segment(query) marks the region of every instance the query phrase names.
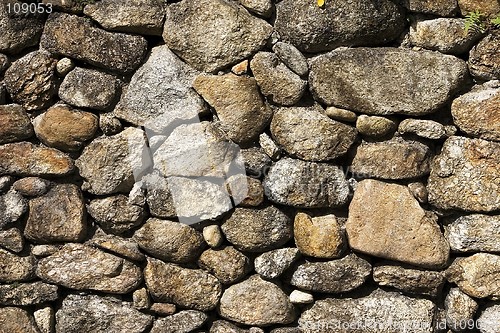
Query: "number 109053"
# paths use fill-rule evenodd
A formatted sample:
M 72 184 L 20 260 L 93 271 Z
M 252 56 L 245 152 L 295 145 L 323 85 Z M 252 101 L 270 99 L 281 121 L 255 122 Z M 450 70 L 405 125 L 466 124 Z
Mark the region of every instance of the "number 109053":
M 17 2 L 13 3 L 6 3 L 7 11 L 10 14 L 35 14 L 52 13 L 52 4 L 48 3 L 49 4 L 35 3 L 22 3 Z

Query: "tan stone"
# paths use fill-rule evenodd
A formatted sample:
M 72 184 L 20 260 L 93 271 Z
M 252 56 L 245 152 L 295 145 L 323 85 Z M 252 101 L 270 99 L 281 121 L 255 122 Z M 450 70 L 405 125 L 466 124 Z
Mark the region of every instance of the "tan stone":
M 296 245 L 301 253 L 305 255 L 320 258 L 336 258 L 341 255 L 343 248 L 343 237 L 340 225 L 334 215 L 329 215 L 313 217 L 305 213 L 300 212 L 295 216 L 294 225 L 294 236 Z
M 492 15 L 500 13 L 500 2 L 497 0 L 458 0 L 458 4 L 461 12 L 464 16 L 471 12 L 478 10 L 485 15 Z

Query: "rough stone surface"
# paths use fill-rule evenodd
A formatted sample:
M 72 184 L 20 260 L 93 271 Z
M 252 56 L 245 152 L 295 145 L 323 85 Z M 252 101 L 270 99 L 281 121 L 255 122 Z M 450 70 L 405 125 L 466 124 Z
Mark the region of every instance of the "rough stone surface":
M 302 77 L 307 75 L 309 71 L 307 60 L 297 48 L 291 44 L 281 42 L 277 42 L 272 48 L 274 53 L 277 54 L 281 61 L 289 68 L 298 75 Z
M 238 205 L 242 207 L 258 207 L 263 203 L 264 199 L 264 189 L 260 180 L 247 176 L 240 175 L 236 175 L 229 179 L 227 185 L 229 193 L 233 196 L 233 200 L 240 203 Z
M 19 141 L 30 138 L 34 134 L 32 125 L 28 115 L 22 106 L 15 104 L 11 104 L 9 105 L 0 105 L 0 144 L 1 144 Z
M 468 74 L 466 63 L 458 58 L 429 51 L 417 51 L 385 47 L 387 48 L 353 48 L 336 50 L 324 55 L 319 56 L 312 60 L 309 82 L 313 95 L 322 103 L 368 114 L 382 115 L 399 114 L 414 116 L 424 115 L 434 112 L 445 105 L 448 101 L 467 80 Z M 421 87 L 416 91 L 415 86 Z
M 49 181 L 42 178 L 34 177 L 26 177 L 18 180 L 12 185 L 12 188 L 18 192 L 22 195 L 26 197 L 37 197 L 42 195 L 46 193 L 53 186 Z
M 177 313 L 171 316 L 156 320 L 150 332 L 153 333 L 187 333 L 192 332 L 199 328 L 207 321 L 208 317 L 205 313 L 199 311 L 193 310 L 185 310 Z
M 286 271 L 300 256 L 299 252 L 297 248 L 282 248 L 272 251 L 266 252 L 257 257 L 254 262 L 255 270 L 260 276 L 266 279 L 273 279 L 278 277 Z
M 266 171 L 269 167 L 272 161 L 270 157 L 266 152 L 266 148 L 249 147 L 251 148 L 243 149 L 241 151 L 241 155 L 244 161 L 244 163 L 247 174 L 260 178 L 264 175 Z M 259 136 L 259 139 L 261 139 L 263 135 L 268 135 L 264 133 Z
M 239 2 L 248 10 L 251 12 L 256 14 L 267 18 L 271 16 L 273 11 L 273 4 L 271 0 L 240 0 Z
M 34 311 L 33 314 L 36 324 L 41 333 L 53 333 L 55 325 L 55 313 L 53 308 L 49 306 L 46 306 L 41 308 Z
M 112 235 L 108 235 L 104 233 L 99 233 L 86 243 L 102 250 L 113 253 L 128 259 L 135 261 L 142 261 L 145 259 L 145 255 L 141 252 L 137 243 L 129 238 L 123 238 L 118 236 Z
M 23 250 L 24 246 L 24 239 L 22 233 L 19 229 L 15 228 L 11 228 L 9 229 L 0 231 L 0 247 L 4 248 L 13 252 L 19 253 Z
M 450 245 L 451 250 L 455 252 L 500 252 L 500 216 L 497 215 L 493 216 L 477 214 L 466 215 L 455 218 L 444 225 L 445 235 Z
M 4 307 L 0 309 L 0 326 L 3 332 L 8 333 L 6 332 L 40 333 L 35 322 L 33 318 L 28 311 L 19 308 L 13 307 Z
M 35 257 L 28 255 L 23 255 L 23 256 L 12 254 L 11 252 L 1 249 L 0 250 L 0 282 L 5 282 L 7 283 L 32 280 L 35 275 L 36 261 Z
M 467 328 L 472 329 L 474 325 L 470 325 L 474 320 L 475 314 L 478 308 L 478 303 L 466 294 L 461 292 L 459 288 L 451 288 L 446 297 L 444 305 L 445 309 L 446 323 L 449 328 L 456 332 L 465 331 Z
M 298 290 L 295 290 L 290 294 L 289 298 L 293 305 L 294 304 L 310 304 L 314 302 L 314 297 L 312 294 Z
M 406 8 L 413 12 L 444 16 L 453 16 L 457 13 L 458 7 L 457 0 L 404 0 L 402 1 Z
M 57 74 L 62 77 L 66 76 L 69 72 L 75 68 L 75 64 L 73 60 L 70 58 L 64 57 L 57 62 L 56 69 Z
M 5 194 L 0 196 L 0 211 L 2 212 L 0 215 L 0 229 L 11 223 L 18 221 L 24 214 L 28 209 L 28 204 L 27 200 L 22 197 L 17 191 L 11 190 Z
M 496 303 L 491 303 L 483 310 L 477 321 L 481 333 L 494 333 L 500 330 L 500 323 L 499 325 L 498 320 L 500 313 L 500 304 Z
M 0 304 L 4 305 L 23 306 L 35 305 L 43 303 L 57 300 L 58 296 L 58 286 L 48 284 L 41 282 L 33 282 L 31 283 L 27 283 L 4 285 L 0 285 Z
M 198 265 L 212 274 L 224 284 L 231 284 L 243 278 L 251 269 L 250 259 L 247 256 L 230 246 L 225 246 L 219 249 L 208 249 L 202 253 L 198 260 Z
M 102 198 L 92 200 L 88 206 L 88 212 L 103 229 L 104 230 L 111 233 L 122 234 L 127 232 L 140 225 L 143 221 L 145 217 L 145 213 L 143 208 L 139 206 L 129 204 L 128 197 L 121 195 L 116 195 L 100 199 Z
M 43 25 L 44 19 L 43 15 L 37 14 L 28 16 L 20 15 L 14 15 L 8 12 L 8 8 L 5 3 L 0 8 L 0 25 L 2 28 L 2 33 L 0 37 L 0 52 L 5 53 L 18 53 L 26 48 L 37 44 L 43 29 Z M 12 5 L 22 3 L 19 1 L 9 1 Z
M 380 138 L 392 134 L 396 130 L 396 126 L 395 122 L 387 118 L 378 116 L 372 116 L 362 115 L 357 118 L 356 124 L 356 128 L 360 134 L 364 136 L 376 138 Z
M 496 0 L 458 0 L 458 4 L 461 12 L 464 16 L 474 11 L 478 10 L 485 15 L 489 16 L 495 14 L 500 13 L 500 3 Z
M 7 69 L 10 64 L 10 61 L 8 56 L 0 53 L 0 73 L 2 73 Z
M 496 32 L 493 32 L 480 41 L 477 45 L 472 48 L 469 57 L 469 68 L 472 75 L 477 78 L 483 80 L 491 80 L 500 79 L 500 33 Z
M 345 122 L 354 123 L 357 121 L 357 116 L 354 112 L 332 106 L 326 108 L 325 113 L 326 115 L 332 119 Z
M 216 248 L 220 246 L 223 242 L 224 240 L 222 232 L 219 226 L 220 225 L 215 224 L 214 225 L 210 225 L 203 228 L 203 236 L 206 243 L 212 248 Z
M 447 132 L 445 126 L 437 122 L 432 120 L 410 119 L 406 119 L 399 123 L 398 132 L 402 134 L 414 134 L 420 137 L 428 139 L 437 140 L 447 137 Z

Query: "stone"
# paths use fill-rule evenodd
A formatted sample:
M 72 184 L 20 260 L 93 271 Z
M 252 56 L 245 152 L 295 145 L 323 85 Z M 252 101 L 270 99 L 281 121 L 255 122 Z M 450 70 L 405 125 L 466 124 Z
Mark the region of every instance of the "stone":
M 214 225 L 210 225 L 203 228 L 203 232 L 202 232 L 205 242 L 212 248 L 216 248 L 220 246 L 223 242 L 224 240 L 222 232 L 219 226 L 220 225 L 215 224 Z
M 33 315 L 37 326 L 41 333 L 53 333 L 55 330 L 55 313 L 53 308 L 49 306 L 46 306 L 34 311 Z
M 114 113 L 101 113 L 99 116 L 99 127 L 103 133 L 107 136 L 111 136 L 117 134 L 123 130 L 123 127 L 119 119 L 115 117 Z
M 408 188 L 413 196 L 421 203 L 424 204 L 428 202 L 428 194 L 426 186 L 423 183 L 419 182 L 413 182 L 408 184 Z
M 46 282 L 59 285 L 67 288 L 79 290 L 93 290 L 116 294 L 127 294 L 136 288 L 141 283 L 141 269 L 133 263 L 116 256 L 82 244 L 74 243 L 66 243 L 59 251 L 47 257 L 40 260 L 36 269 L 36 273 L 39 278 Z
M 372 142 L 363 142 L 357 148 L 351 164 L 351 172 L 356 175 L 366 178 L 371 177 L 385 179 L 407 179 L 423 177 L 430 173 L 430 161 L 432 156 L 432 152 L 429 146 L 418 141 L 410 140 L 396 137 L 388 141 Z
M 378 289 L 366 296 L 357 298 L 328 298 L 318 301 L 309 309 L 303 312 L 298 322 L 301 330 L 308 333 L 333 330 L 339 333 L 352 332 L 352 327 L 359 327 L 360 324 L 374 332 L 384 333 L 399 332 L 401 328 L 418 323 L 418 328 L 415 332 L 429 333 L 433 332 L 433 322 L 436 306 L 430 300 L 407 297 L 395 292 L 388 292 Z
M 48 51 L 54 54 L 61 55 L 85 62 L 91 65 L 120 73 L 130 73 L 140 65 L 146 54 L 147 42 L 145 38 L 141 36 L 108 32 L 95 26 L 89 19 L 64 13 L 51 13 L 47 19 L 41 41 L 41 46 Z
M 455 259 L 450 267 L 446 271 L 446 277 L 449 282 L 457 284 L 461 291 L 472 297 L 479 298 L 484 298 L 488 297 L 496 300 L 500 300 L 500 256 L 486 253 L 478 253 L 468 257 L 463 257 Z
M 231 68 L 231 72 L 237 75 L 243 75 L 248 73 L 249 67 L 249 61 L 247 60 L 243 60 L 243 61 L 235 65 Z
M 4 285 L 0 285 L 0 304 L 10 306 L 27 306 L 36 305 L 57 300 L 58 296 L 58 286 L 48 284 L 38 281 L 38 282 Z
M 247 325 L 269 326 L 275 324 L 287 324 L 293 322 L 295 318 L 294 308 L 287 296 L 276 284 L 262 279 L 257 275 L 253 275 L 244 281 L 234 285 L 226 289 L 220 301 L 219 313 L 222 317 L 235 322 Z
M 134 308 L 141 310 L 149 309 L 151 305 L 151 301 L 149 295 L 149 294 L 146 288 L 142 288 L 135 291 L 134 291 L 132 296 L 133 300 L 133 304 Z
M 249 148 L 241 150 L 241 155 L 244 162 L 245 168 L 248 175 L 258 178 L 261 178 L 266 172 L 272 162 L 271 158 L 267 155 L 265 147 L 260 148 L 256 147 L 251 147 Z M 260 139 L 265 132 L 259 136 L 259 140 Z
M 20 142 L 0 145 L 0 175 L 9 174 L 19 176 L 64 176 L 73 173 L 74 169 L 74 164 L 72 159 L 65 154 L 55 149 L 40 146 L 27 142 Z
M 35 277 L 36 259 L 30 255 L 16 255 L 6 250 L 0 249 L 0 282 L 7 283 L 25 281 L 31 280 Z
M 500 162 L 500 143 L 477 139 L 471 139 L 463 137 L 453 136 L 446 140 L 440 153 L 433 161 L 427 187 L 429 194 L 429 202 L 436 207 L 442 209 L 455 209 L 476 212 L 492 212 L 500 209 L 500 189 L 495 181 L 500 175 L 500 170 L 498 166 Z
M 168 316 L 172 315 L 176 312 L 177 308 L 174 304 L 166 303 L 155 303 L 151 305 L 150 310 L 159 316 Z M 195 310 L 190 310 L 193 311 Z
M 266 195 L 269 200 L 280 204 L 303 208 L 338 207 L 347 203 L 350 190 L 347 182 L 341 169 L 334 165 L 297 160 L 295 159 L 285 158 L 278 161 L 272 165 L 263 183 Z
M 210 72 L 214 73 L 221 69 L 239 62 L 264 47 L 266 42 L 272 31 L 272 26 L 266 22 L 249 14 L 245 9 L 234 3 L 223 0 L 202 0 L 198 1 L 190 1 L 174 4 L 167 7 L 163 38 L 167 46 L 189 64 L 200 71 Z
M 100 195 L 118 193 L 128 193 L 135 182 L 135 176 L 141 173 L 144 167 L 150 163 L 149 156 L 145 155 L 146 149 L 146 142 L 143 131 L 137 128 L 129 127 L 118 134 L 108 137 L 100 137 L 94 140 L 84 148 L 82 153 L 76 161 L 76 165 L 80 171 L 80 175 L 85 179 L 81 189 L 90 193 Z
M 368 278 L 371 274 L 372 268 L 371 264 L 366 260 L 354 254 L 350 254 L 340 259 L 321 262 L 308 262 L 300 264 L 295 268 L 291 274 L 290 280 L 290 284 L 303 290 L 326 293 L 344 293 L 355 289 L 361 286 Z
M 10 64 L 10 61 L 8 56 L 0 53 L 0 73 L 2 73 L 7 69 Z
M 474 318 L 479 305 L 475 300 L 464 293 L 458 288 L 451 288 L 446 296 L 444 306 L 445 306 L 446 322 L 447 326 L 455 332 L 466 331 L 466 329 L 473 329 L 475 326 L 470 324 L 474 322 Z
M 49 181 L 42 178 L 36 177 L 26 177 L 18 180 L 12 185 L 12 188 L 22 195 L 26 197 L 37 197 L 42 195 L 46 193 L 53 186 Z
M 315 99 L 329 106 L 333 105 L 342 108 L 371 115 L 383 115 L 400 114 L 410 116 L 419 116 L 433 113 L 447 104 L 450 99 L 468 80 L 468 72 L 466 63 L 462 60 L 455 57 L 429 51 L 416 51 L 408 49 L 385 47 L 381 48 L 347 48 L 336 50 L 313 59 L 310 64 L 309 84 Z M 417 91 L 414 87 L 421 87 Z
M 235 325 L 230 322 L 223 320 L 217 320 L 212 323 L 212 324 L 210 328 L 210 333 L 260 333 L 250 329 L 244 329 L 239 327 Z
M 33 111 L 43 109 L 52 104 L 53 98 L 57 93 L 58 84 L 55 69 L 57 61 L 46 51 L 34 51 L 13 62 L 9 68 L 5 72 L 4 82 L 6 89 L 13 101 L 21 105 L 28 111 Z
M 498 320 L 500 313 L 500 304 L 496 303 L 490 303 L 481 313 L 477 321 L 477 325 L 479 328 L 481 333 L 492 333 L 497 332 L 500 328 L 500 323 L 499 325 Z
M 75 64 L 73 60 L 70 58 L 64 57 L 59 60 L 56 65 L 56 71 L 59 76 L 62 77 L 66 76 L 67 74 L 75 68 Z
M 96 21 L 106 30 L 123 32 L 136 34 L 161 36 L 163 28 L 164 12 L 164 8 L 161 2 L 153 0 L 141 1 L 143 0 L 130 0 L 124 1 L 107 0 L 94 3 L 90 3 L 84 7 L 84 14 Z
M 7 333 L 8 332 L 39 333 L 40 332 L 31 314 L 26 310 L 15 307 L 4 307 L 0 309 L 0 326 L 3 332 Z
M 273 206 L 267 206 L 259 208 L 239 208 L 238 206 L 224 222 L 221 227 L 228 241 L 241 251 L 256 252 L 263 252 L 269 250 L 278 248 L 283 245 L 291 239 L 293 234 L 291 219 L 281 210 Z
M 449 245 L 441 232 L 437 222 L 438 218 L 434 213 L 424 210 L 404 185 L 387 183 L 375 180 L 363 180 L 358 184 L 349 208 L 349 216 L 345 226 L 350 247 L 354 250 L 374 256 L 398 261 L 425 268 L 440 268 L 447 263 L 449 255 Z
M 404 28 L 404 16 L 400 7 L 389 1 L 380 1 L 375 4 L 359 0 L 341 1 L 335 0 L 327 2 L 320 8 L 314 1 L 300 0 L 286 0 L 276 4 L 276 15 L 275 28 L 285 42 L 292 44 L 303 52 L 314 53 L 331 50 L 339 46 L 381 45 L 397 38 Z
M 301 305 L 314 303 L 314 297 L 311 293 L 305 292 L 298 290 L 293 290 L 290 295 L 289 298 L 291 303 L 294 304 Z
M 3 82 L 0 82 L 0 105 L 2 105 L 6 104 L 6 98 L 7 94 L 5 86 Z
M 44 244 L 42 245 L 35 245 L 31 248 L 31 252 L 35 257 L 40 258 L 47 257 L 57 252 L 61 247 L 61 245 L 48 245 Z
M 87 225 L 85 207 L 82 194 L 78 186 L 71 184 L 60 184 L 55 186 L 44 195 L 29 201 L 29 215 L 24 232 L 24 236 L 29 240 L 38 243 L 65 242 L 78 242 L 85 238 L 87 230 Z
M 231 284 L 242 279 L 251 269 L 250 259 L 247 256 L 230 246 L 225 246 L 219 249 L 208 249 L 201 254 L 198 260 L 198 266 L 206 270 L 215 276 L 222 284 Z
M 344 235 L 340 224 L 335 215 L 311 216 L 304 212 L 300 212 L 296 214 L 294 221 L 294 237 L 295 243 L 299 251 L 304 255 L 319 258 L 330 259 L 340 257 L 344 249 Z
M 375 265 L 373 269 L 373 279 L 381 286 L 389 286 L 410 294 L 419 294 L 433 297 L 437 297 L 441 291 L 445 282 L 445 278 L 443 272 L 426 270 L 410 266 L 404 265 L 401 266 L 397 263 L 383 262 Z
M 0 176 L 0 193 L 3 193 L 7 191 L 11 186 L 14 182 L 14 177 L 10 176 Z
M 267 156 L 273 160 L 277 160 L 279 159 L 281 154 L 281 150 L 277 145 L 267 133 L 261 133 L 259 137 L 259 144 Z
M 214 309 L 218 303 L 222 293 L 222 288 L 218 279 L 202 270 L 183 268 L 174 264 L 166 263 L 152 258 L 148 258 L 148 262 L 144 272 L 144 277 L 146 285 L 153 298 L 160 301 L 173 303 L 181 307 L 201 311 L 206 311 Z
M 127 232 L 142 224 L 146 215 L 143 208 L 139 206 L 129 204 L 127 196 L 122 195 L 109 196 L 111 197 L 93 199 L 88 206 L 88 212 L 105 231 L 115 234 L 122 234 Z
M 467 15 L 471 12 L 478 10 L 484 15 L 489 16 L 500 13 L 500 4 L 495 0 L 458 0 L 458 5 L 463 16 Z
M 456 15 L 458 8 L 457 0 L 403 0 L 402 2 L 406 8 L 413 12 L 428 14 L 447 17 Z
M 136 310 L 127 303 L 111 297 L 103 297 L 95 295 L 78 295 L 70 294 L 63 300 L 61 308 L 56 312 L 56 332 L 60 332 L 75 333 L 87 331 L 91 328 L 96 332 L 102 332 L 117 333 L 121 332 L 134 333 L 142 333 L 152 324 L 153 318 Z
M 89 245 L 94 246 L 105 251 L 110 252 L 117 255 L 133 261 L 143 261 L 145 257 L 140 250 L 138 244 L 129 238 L 124 238 L 113 235 L 109 235 L 102 233 L 95 236 L 86 243 Z
M 258 52 L 253 58 L 250 63 L 250 67 L 255 78 L 259 86 L 261 91 L 272 103 L 289 106 L 296 104 L 302 97 L 306 90 L 307 85 L 307 81 L 303 80 L 283 63 L 276 54 L 268 52 Z
M 2 228 L 9 224 L 13 223 L 17 221 L 25 214 L 28 209 L 28 204 L 27 200 L 22 197 L 18 192 L 14 190 L 10 190 L 5 194 L 0 196 L 0 211 L 2 212 L 0 215 L 0 228 Z
M 239 0 L 240 4 L 245 7 L 245 8 L 251 12 L 269 19 L 273 12 L 273 5 L 271 0 Z
M 151 215 L 162 218 L 173 218 L 177 216 L 176 205 L 174 202 L 170 188 L 170 183 L 168 179 L 162 176 L 157 171 L 146 175 L 142 178 L 143 186 L 146 191 L 146 199 Z
M 352 123 L 355 123 L 357 120 L 357 114 L 351 111 L 339 108 L 332 106 L 330 106 L 326 108 L 325 113 L 327 116 L 334 120 Z
M 194 89 L 214 108 L 221 123 L 221 129 L 225 131 L 230 139 L 239 144 L 247 144 L 256 140 L 260 133 L 264 131 L 272 116 L 272 111 L 270 107 L 266 105 L 260 93 L 255 79 L 250 77 L 242 76 L 238 76 L 230 73 L 222 76 L 214 75 L 201 75 L 196 78 L 193 84 Z
M 270 127 L 273 137 L 280 146 L 290 155 L 307 161 L 325 161 L 334 159 L 345 154 L 354 142 L 357 136 L 357 131 L 352 127 L 331 119 L 322 113 L 321 107 L 315 106 L 311 107 L 284 107 L 276 109 Z
M 272 50 L 288 68 L 298 75 L 302 77 L 307 76 L 309 70 L 307 60 L 304 56 L 296 47 L 291 44 L 286 43 L 282 42 L 278 42 L 273 46 Z
M 282 248 L 263 253 L 255 258 L 254 262 L 255 270 L 259 275 L 265 279 L 273 279 L 278 277 L 284 273 L 300 256 L 300 254 L 297 248 Z
M 66 75 L 59 89 L 59 97 L 65 102 L 76 107 L 93 109 L 98 110 L 107 110 L 112 106 L 116 99 L 119 89 L 119 82 L 115 76 L 96 70 L 76 67 Z
M 500 87 L 500 81 L 492 81 L 490 82 L 476 86 L 469 92 L 453 100 L 452 106 L 451 110 L 454 122 L 461 130 L 471 136 L 487 140 L 500 141 Z
M 44 113 L 35 118 L 34 122 L 35 132 L 40 141 L 46 145 L 67 152 L 74 152 L 81 149 L 85 142 L 93 138 L 98 128 L 98 117 L 91 113 L 78 110 L 73 110 L 70 106 L 59 104 L 50 108 Z
M 154 324 L 150 332 L 153 333 L 187 333 L 192 332 L 199 328 L 206 322 L 208 318 L 207 314 L 199 311 L 193 310 L 185 310 L 177 313 L 173 315 L 163 318 L 155 320 Z
M 409 41 L 411 45 L 441 52 L 447 54 L 459 55 L 468 52 L 481 37 L 482 33 L 479 30 L 471 29 L 465 34 L 465 28 L 466 20 L 455 18 L 438 18 L 429 20 L 418 20 L 415 24 L 410 27 L 409 37 Z
M 478 214 L 465 215 L 449 220 L 444 226 L 445 236 L 450 245 L 451 251 L 460 253 L 467 252 L 500 252 L 500 216 L 496 215 L 494 216 Z
M 426 138 L 424 139 L 438 140 L 446 138 L 448 136 L 444 125 L 432 120 L 414 119 L 405 119 L 399 123 L 398 130 L 399 134 L 413 134 L 419 137 Z
M 5 5 L 0 7 L 0 26 L 2 26 L 2 34 L 0 38 L 0 52 L 10 54 L 14 54 L 18 53 L 24 49 L 38 44 L 44 25 L 44 14 L 34 13 L 30 15 L 15 15 L 8 12 L 7 2 L 3 4 Z M 16 4 L 21 4 L 22 1 L 9 1 L 12 7 Z
M 469 56 L 469 70 L 474 77 L 481 80 L 500 80 L 500 33 L 494 32 L 484 38 L 476 45 L 471 49 Z
M 255 207 L 259 206 L 263 203 L 264 199 L 264 189 L 260 180 L 247 176 L 240 175 L 236 175 L 228 179 L 227 185 L 229 194 L 237 201 L 239 206 L 244 207 Z
M 149 218 L 135 233 L 133 238 L 142 249 L 153 256 L 169 262 L 180 263 L 185 263 L 195 260 L 201 253 L 204 247 L 204 243 L 202 234 L 191 227 L 182 223 L 154 218 Z
M 33 127 L 29 117 L 25 110 L 22 106 L 15 104 L 11 104 L 9 105 L 0 105 L 0 144 L 1 144 L 25 140 L 33 136 Z
M 374 138 L 380 138 L 394 133 L 397 127 L 394 121 L 385 117 L 375 116 L 360 115 L 356 121 L 356 128 L 361 135 Z
M 6 230 L 0 230 L 0 247 L 4 248 L 13 252 L 19 253 L 23 250 L 24 246 L 24 239 L 22 233 L 19 229 L 15 228 L 11 228 Z

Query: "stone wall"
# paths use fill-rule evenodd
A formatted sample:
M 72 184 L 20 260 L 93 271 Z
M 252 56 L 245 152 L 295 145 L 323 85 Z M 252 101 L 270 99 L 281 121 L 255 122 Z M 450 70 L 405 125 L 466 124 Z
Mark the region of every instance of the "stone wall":
M 76 333 L 207 332 L 217 333 L 378 332 L 500 332 L 500 31 L 492 25 L 466 31 L 464 16 L 478 9 L 486 22 L 500 12 L 498 0 L 324 0 L 185 0 L 170 2 L 159 0 L 55 0 L 29 1 L 3 0 L 0 10 L 0 332 Z

